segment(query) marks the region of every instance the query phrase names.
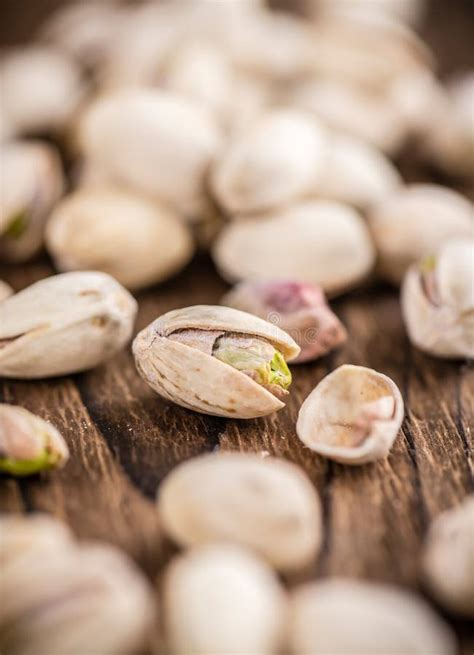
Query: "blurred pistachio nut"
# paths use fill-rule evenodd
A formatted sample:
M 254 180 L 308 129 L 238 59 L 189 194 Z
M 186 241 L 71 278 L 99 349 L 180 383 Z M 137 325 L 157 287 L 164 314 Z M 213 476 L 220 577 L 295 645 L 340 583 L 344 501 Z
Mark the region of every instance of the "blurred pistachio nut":
M 375 2 L 372 0 L 339 0 L 303 0 L 303 4 L 310 16 L 320 17 L 329 14 L 341 15 L 354 16 L 372 16 L 391 19 L 405 23 L 409 25 L 417 25 L 424 14 L 426 7 L 426 0 L 378 0 Z
M 207 655 L 211 653 L 258 653 L 262 655 L 272 655 L 278 651 L 280 645 L 285 614 L 285 597 L 277 577 L 270 568 L 251 553 L 237 546 L 228 544 L 216 544 L 193 549 L 173 560 L 165 574 L 164 605 L 165 627 L 168 644 L 175 655 Z
M 323 128 L 312 118 L 296 111 L 288 110 L 274 110 L 265 114 L 235 137 L 214 166 L 211 178 L 211 187 L 219 203 L 229 213 L 243 213 L 266 210 L 283 204 L 297 197 L 309 192 L 324 164 L 327 148 L 327 136 Z
M 422 564 L 425 583 L 436 600 L 447 610 L 467 617 L 474 618 L 474 495 L 471 494 L 458 506 L 444 512 L 434 520 L 429 529 L 423 552 Z
M 56 265 L 61 271 L 76 270 L 103 270 L 129 289 L 136 289 L 160 282 L 178 272 L 189 262 L 194 250 L 192 238 L 188 227 L 180 220 L 180 216 L 165 206 L 128 192 L 111 187 L 80 189 L 63 199 L 53 212 L 47 227 L 46 240 L 48 249 Z
M 292 362 L 293 364 L 309 361 L 322 356 L 346 342 L 347 333 L 343 325 L 327 304 L 323 291 L 315 285 L 287 280 L 247 280 L 238 284 L 222 298 L 221 304 L 261 317 L 289 333 L 301 349 L 300 353 Z
M 310 481 L 300 468 L 286 461 L 274 458 L 262 458 L 255 454 L 231 453 L 221 453 L 200 456 L 178 465 L 167 477 L 160 487 L 158 497 L 158 509 L 165 532 L 180 545 L 189 546 L 221 541 L 232 542 L 250 548 L 279 570 L 294 571 L 313 563 L 319 549 L 322 536 L 321 511 L 319 499 Z
M 84 95 L 84 84 L 76 65 L 64 53 L 49 46 L 32 45 L 25 47 L 12 49 L 6 53 L 0 67 L 0 76 L 2 91 L 2 108 L 15 134 L 37 134 L 62 130 L 72 118 Z
M 69 456 L 68 448 L 63 438 L 56 428 L 39 417 L 20 407 L 6 404 L 0 404 L 0 471 L 19 476 L 34 474 L 44 470 L 53 469 L 64 465 Z
M 295 279 L 317 285 L 330 295 L 336 295 L 356 286 L 368 275 L 374 265 L 375 253 L 368 229 L 357 211 L 345 205 L 327 201 L 313 201 L 298 204 L 265 214 L 254 214 L 245 219 L 232 222 L 222 230 L 213 247 L 213 257 L 219 271 L 226 280 L 233 282 L 248 278 L 282 278 Z
M 452 239 L 435 254 L 412 266 L 407 272 L 402 286 L 401 297 L 402 312 L 409 337 L 412 343 L 425 352 L 438 357 L 455 358 L 474 358 L 474 239 Z
M 391 193 L 379 203 L 373 207 L 369 215 L 369 226 L 378 252 L 378 270 L 381 276 L 395 284 L 400 284 L 406 271 L 410 265 L 435 252 L 450 238 L 469 236 L 474 235 L 474 211 L 472 203 L 456 191 L 433 184 L 413 184 L 397 190 Z
M 34 554 L 39 555 L 57 552 L 63 549 L 70 549 L 73 545 L 73 536 L 67 526 L 50 515 L 41 513 L 35 513 L 27 515 L 10 513 L 2 515 L 0 519 L 0 539 L 2 546 L 0 550 L 0 564 L 2 568 L 20 561 L 24 557 L 28 558 Z
M 0 154 L 2 165 L 2 191 L 0 205 L 0 258 L 17 262 L 26 261 L 37 253 L 43 245 L 45 224 L 50 212 L 62 193 L 64 183 L 60 160 L 56 151 L 51 145 L 40 141 L 19 140 L 9 142 L 0 147 Z
M 191 218 L 199 215 L 205 196 L 205 179 L 208 169 L 220 150 L 221 134 L 213 116 L 203 107 L 185 98 L 169 92 L 150 89 L 122 89 L 110 93 L 94 101 L 82 117 L 79 126 L 79 142 L 83 154 L 95 160 L 101 169 L 117 182 L 167 202 Z
M 100 652 L 105 655 L 128 655 L 142 650 L 146 645 L 154 610 L 152 593 L 146 580 L 127 556 L 114 547 L 85 542 L 78 544 L 68 540 L 60 529 L 61 524 L 50 519 L 51 537 L 47 540 L 45 523 L 40 534 L 40 548 L 36 548 L 38 536 L 38 522 L 29 518 L 18 519 L 2 518 L 0 522 L 0 535 L 7 533 L 7 542 L 12 548 L 18 540 L 25 541 L 29 524 L 31 521 L 30 548 L 24 548 L 21 554 L 7 558 L 2 570 L 2 607 L 0 613 L 0 649 L 12 655 L 36 655 L 43 652 L 52 655 Z M 15 530 L 20 532 L 19 538 L 15 539 Z
M 200 305 L 172 311 L 160 317 L 139 333 L 132 344 L 137 367 L 141 376 L 154 390 L 165 398 L 179 405 L 202 413 L 235 418 L 252 418 L 269 414 L 284 407 L 283 399 L 289 394 L 287 390 L 292 380 L 286 361 L 298 356 L 299 348 L 292 338 L 282 330 L 261 319 L 237 310 L 226 307 Z
M 0 280 L 0 302 L 11 296 L 14 292 L 10 285 L 5 282 L 2 280 Z
M 398 388 L 390 378 L 372 369 L 351 365 L 343 365 L 324 378 L 305 400 L 299 412 L 297 424 L 297 433 L 302 442 L 318 454 L 343 464 L 358 465 L 374 461 L 387 456 L 399 431 L 403 419 L 404 411 L 403 399 Z
M 290 600 L 289 627 L 289 652 L 293 655 L 378 655 L 382 653 L 394 653 L 408 655 L 455 655 L 457 649 L 454 635 L 450 629 L 422 598 L 393 586 L 336 578 L 330 580 L 308 584 L 296 589 Z
M 99 365 L 125 346 L 132 334 L 137 307 L 136 301 L 119 283 L 105 273 L 97 272 L 73 272 L 50 277 L 37 282 L 0 303 L 0 376 L 28 379 L 56 376 L 86 370 Z

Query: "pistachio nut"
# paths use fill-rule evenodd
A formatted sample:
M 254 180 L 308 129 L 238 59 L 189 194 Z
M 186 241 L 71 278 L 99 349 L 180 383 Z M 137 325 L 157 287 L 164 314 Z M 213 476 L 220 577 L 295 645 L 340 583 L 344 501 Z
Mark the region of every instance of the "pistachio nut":
M 221 299 L 221 304 L 258 316 L 268 321 L 289 333 L 301 349 L 300 353 L 292 362 L 293 364 L 310 361 L 326 354 L 346 341 L 347 333 L 344 327 L 327 303 L 323 291 L 315 285 L 289 280 L 245 280 L 237 285 Z
M 420 349 L 437 357 L 454 358 L 474 358 L 474 239 L 455 239 L 450 241 L 435 254 L 412 266 L 407 272 L 402 286 L 401 297 L 402 312 L 410 340 Z
M 2 280 L 0 280 L 0 302 L 11 296 L 14 292 L 10 285 L 5 282 Z
M 154 390 L 165 398 L 179 405 L 202 413 L 235 418 L 253 418 L 266 415 L 284 407 L 283 399 L 288 395 L 287 389 L 291 383 L 291 375 L 286 363 L 298 355 L 299 348 L 292 338 L 282 330 L 255 316 L 227 307 L 199 305 L 171 311 L 158 318 L 138 334 L 133 343 L 133 350 L 137 367 L 141 376 Z
M 300 468 L 284 460 L 268 457 L 263 459 L 257 455 L 234 452 L 202 455 L 180 464 L 166 477 L 159 490 L 158 507 L 164 531 L 180 545 L 188 546 L 220 541 L 233 542 L 252 549 L 279 570 L 290 571 L 303 568 L 314 561 L 320 546 L 322 535 L 321 509 L 319 499 L 310 481 Z
M 471 494 L 458 506 L 444 512 L 434 520 L 429 529 L 423 553 L 423 567 L 424 579 L 429 589 L 438 602 L 449 611 L 474 619 L 474 495 Z
M 336 13 L 336 16 L 341 13 L 351 16 L 362 16 L 373 15 L 384 18 L 397 20 L 410 25 L 417 25 L 424 14 L 426 7 L 426 0 L 378 0 L 375 2 L 372 0 L 340 0 L 303 0 L 309 15 L 322 16 L 329 14 Z
M 116 181 L 169 203 L 184 214 L 193 217 L 200 212 L 205 194 L 205 174 L 220 149 L 221 135 L 214 117 L 202 107 L 183 97 L 164 91 L 136 88 L 115 91 L 96 100 L 83 115 L 79 125 L 79 141 L 83 154 L 93 159 Z
M 369 215 L 369 225 L 378 253 L 378 269 L 381 276 L 395 284 L 400 284 L 404 274 L 410 265 L 432 254 L 450 238 L 472 236 L 474 227 L 474 217 L 473 204 L 454 190 L 432 184 L 413 184 L 400 189 L 390 194 L 373 208 Z
M 234 138 L 214 166 L 211 176 L 211 188 L 220 205 L 229 213 L 244 213 L 271 209 L 309 192 L 324 164 L 327 148 L 327 135 L 315 120 L 299 112 L 281 109 L 268 112 Z
M 172 561 L 165 575 L 164 604 L 165 626 L 168 644 L 175 655 L 208 655 L 212 653 L 257 653 L 261 655 L 272 655 L 278 651 L 281 639 L 285 607 L 285 597 L 277 577 L 268 566 L 251 553 L 235 545 L 225 544 L 200 547 L 192 550 Z
M 63 270 L 103 270 L 129 289 L 136 289 L 159 282 L 178 272 L 190 261 L 194 250 L 193 240 L 189 229 L 172 209 L 129 192 L 110 187 L 81 189 L 64 198 L 53 212 L 47 227 L 46 239 L 48 249 L 58 269 Z
M 16 134 L 39 134 L 63 129 L 73 116 L 84 96 L 84 84 L 75 63 L 58 50 L 47 46 L 31 45 L 26 47 L 12 49 L 6 53 L 0 66 L 0 77 L 2 89 L 2 106 L 6 116 Z
M 313 188 L 313 192 L 316 196 L 349 204 L 365 211 L 401 186 L 401 177 L 394 165 L 379 151 L 365 142 L 356 138 L 337 134 L 332 136 L 324 170 Z
M 23 408 L 6 404 L 0 404 L 0 471 L 19 476 L 34 474 L 44 470 L 53 469 L 64 465 L 69 456 L 68 448 L 62 436 L 57 429 L 47 422 Z
M 127 556 L 113 546 L 84 542 L 77 544 L 65 534 L 65 527 L 51 519 L 40 519 L 1 517 L 0 532 L 2 546 L 2 607 L 0 611 L 0 649 L 12 655 L 36 655 L 40 653 L 59 655 L 66 653 L 100 653 L 104 655 L 126 655 L 140 651 L 146 644 L 154 611 L 152 592 L 146 580 Z M 17 543 L 24 546 L 19 552 L 3 554 L 3 550 L 15 548 Z M 25 547 L 28 536 L 29 545 Z
M 2 163 L 2 191 L 0 205 L 0 259 L 22 262 L 34 256 L 42 248 L 45 223 L 52 208 L 62 194 L 64 182 L 60 159 L 55 149 L 48 143 L 30 140 L 8 142 L 0 147 L 0 155 Z
M 297 434 L 304 444 L 321 455 L 343 464 L 358 465 L 373 461 L 387 456 L 399 431 L 403 419 L 404 411 L 403 399 L 398 388 L 390 378 L 372 369 L 360 366 L 343 365 L 324 378 L 305 400 L 299 412 L 297 424 Z
M 95 367 L 123 348 L 131 337 L 137 308 L 137 302 L 119 283 L 103 272 L 71 272 L 47 278 L 35 283 L 0 303 L 0 376 L 28 379 L 56 376 L 85 370 Z
M 289 632 L 289 650 L 292 655 L 378 655 L 385 653 L 413 655 L 455 655 L 457 649 L 454 635 L 449 627 L 419 596 L 394 586 L 333 577 L 331 580 L 308 584 L 296 589 L 290 601 Z
M 245 219 L 234 221 L 224 228 L 215 242 L 212 252 L 215 264 L 223 277 L 232 283 L 247 278 L 283 278 L 294 279 L 321 286 L 328 295 L 338 294 L 358 285 L 371 272 L 375 259 L 375 252 L 369 232 L 363 220 L 356 210 L 342 204 L 323 200 L 304 202 L 265 214 L 254 214 Z

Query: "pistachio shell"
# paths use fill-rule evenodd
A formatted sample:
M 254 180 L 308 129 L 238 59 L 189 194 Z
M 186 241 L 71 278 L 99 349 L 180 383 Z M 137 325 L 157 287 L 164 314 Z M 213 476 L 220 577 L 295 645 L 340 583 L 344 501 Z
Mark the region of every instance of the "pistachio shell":
M 390 378 L 369 368 L 351 365 L 343 365 L 324 378 L 306 399 L 300 410 L 297 423 L 297 432 L 299 437 L 307 446 L 321 455 L 341 463 L 356 465 L 367 463 L 384 457 L 388 454 L 397 435 L 403 419 L 403 400 L 397 387 Z
M 444 512 L 434 520 L 429 529 L 423 553 L 423 570 L 425 582 L 436 600 L 448 610 L 474 619 L 474 495 L 471 494 L 458 506 Z
M 289 360 L 299 354 L 299 348 L 291 337 L 278 328 L 258 318 L 230 308 L 211 306 L 194 306 L 172 311 L 160 317 L 137 335 L 133 343 L 133 350 L 138 371 L 143 378 L 157 393 L 183 407 L 204 413 L 235 418 L 252 418 L 269 414 L 282 408 L 284 404 L 269 391 L 244 373 L 200 350 L 167 338 L 176 331 L 190 329 L 218 332 L 220 331 L 261 337 L 271 343 Z
M 410 339 L 418 348 L 434 356 L 450 358 L 467 357 L 474 357 L 474 282 L 473 277 L 474 239 L 455 239 L 450 241 L 435 254 L 426 260 L 412 266 L 407 272 L 402 286 L 401 297 L 402 312 Z
M 219 271 L 225 279 L 232 282 L 247 278 L 291 278 L 321 286 L 326 293 L 335 295 L 355 286 L 369 274 L 374 262 L 375 254 L 370 235 L 360 215 L 350 207 L 327 201 L 313 201 L 300 204 L 266 214 L 252 215 L 244 220 L 234 221 L 223 229 L 213 248 L 213 257 Z
M 305 0 L 305 4 L 311 12 L 320 17 L 326 14 L 335 12 L 350 16 L 363 16 L 372 15 L 379 16 L 383 18 L 391 18 L 410 25 L 414 24 L 418 24 L 423 15 L 426 8 L 426 0 L 378 0 L 375 2 L 372 0 L 340 0 Z
M 455 639 L 450 629 L 419 596 L 392 586 L 339 578 L 306 585 L 296 590 L 291 600 L 289 630 L 289 646 L 291 655 L 377 655 L 392 653 L 408 655 L 454 655 L 457 651 Z
M 164 596 L 165 623 L 169 646 L 176 655 L 208 655 L 212 653 L 258 653 L 262 655 L 272 655 L 278 650 L 284 618 L 285 597 L 275 574 L 250 552 L 235 546 L 226 544 L 197 548 L 175 559 L 166 572 Z
M 0 303 L 0 376 L 29 379 L 53 376 L 86 370 L 101 363 L 125 346 L 131 336 L 138 304 L 129 293 L 112 278 L 104 273 L 94 272 L 73 272 L 47 278 L 38 282 Z
M 455 191 L 444 187 L 432 184 L 413 184 L 392 193 L 374 207 L 369 215 L 369 224 L 378 252 L 378 266 L 380 274 L 394 284 L 400 284 L 406 271 L 410 265 L 435 252 L 450 238 L 472 236 L 474 227 L 474 213 L 472 203 Z
M 193 216 L 200 212 L 205 192 L 204 183 L 207 170 L 220 149 L 221 139 L 220 132 L 212 116 L 202 107 L 186 99 L 167 92 L 149 89 L 127 89 L 114 92 L 95 101 L 82 118 L 79 127 L 79 141 L 84 154 L 92 158 L 116 181 L 169 203 L 187 215 Z
M 7 283 L 2 280 L 0 280 L 0 302 L 11 296 L 14 292 L 12 288 Z
M 265 114 L 234 139 L 214 167 L 211 179 L 211 187 L 220 204 L 229 212 L 250 212 L 270 209 L 308 192 L 324 164 L 327 147 L 327 135 L 317 122 L 304 114 L 289 110 L 275 110 Z
M 164 529 L 169 536 L 182 545 L 187 546 L 219 541 L 229 541 L 246 546 L 257 552 L 276 568 L 283 570 L 297 570 L 313 562 L 317 554 L 321 540 L 321 513 L 319 500 L 308 478 L 298 467 L 286 461 L 273 458 L 261 458 L 255 454 L 232 453 L 221 453 L 201 456 L 180 464 L 166 477 L 159 490 L 158 507 Z
M 103 270 L 129 289 L 135 289 L 159 282 L 176 273 L 188 263 L 194 250 L 192 238 L 188 227 L 180 221 L 180 216 L 170 209 L 129 192 L 122 191 L 112 187 L 103 187 L 95 189 L 82 189 L 66 197 L 54 210 L 47 227 L 46 239 L 49 252 L 60 270 Z

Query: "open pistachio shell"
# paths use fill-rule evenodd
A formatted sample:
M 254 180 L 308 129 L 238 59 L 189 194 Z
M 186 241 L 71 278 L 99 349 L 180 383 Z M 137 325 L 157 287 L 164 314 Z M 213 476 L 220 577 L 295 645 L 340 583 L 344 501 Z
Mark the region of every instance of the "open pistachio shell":
M 321 455 L 343 464 L 359 465 L 385 457 L 389 452 L 401 426 L 404 412 L 403 400 L 397 386 L 390 378 L 372 369 L 351 365 L 343 365 L 324 378 L 306 399 L 300 410 L 297 423 L 297 434 L 304 444 Z
M 368 275 L 374 263 L 375 253 L 368 229 L 357 211 L 345 205 L 328 201 L 313 201 L 298 204 L 265 214 L 254 214 L 245 219 L 234 221 L 223 229 L 213 247 L 213 257 L 219 271 L 226 280 L 233 282 L 248 278 L 291 278 L 321 286 L 326 293 L 334 295 L 356 286 Z
M 279 570 L 295 571 L 314 563 L 322 538 L 321 510 L 319 499 L 311 482 L 301 469 L 288 461 L 269 457 L 263 459 L 256 454 L 229 452 L 202 455 L 180 464 L 167 477 L 158 490 L 158 509 L 165 532 L 180 545 L 187 546 L 226 541 L 250 548 Z
M 212 355 L 213 345 L 218 337 L 227 334 L 261 339 L 270 344 L 287 360 L 298 356 L 299 348 L 290 336 L 278 328 L 257 317 L 226 307 L 200 305 L 172 311 L 160 317 L 139 333 L 133 343 L 133 350 L 138 370 L 143 378 L 157 393 L 181 406 L 204 413 L 235 418 L 252 418 L 269 414 L 284 407 L 284 403 L 263 386 L 240 370 Z M 189 331 L 205 339 L 209 334 L 209 342 L 203 350 L 174 339 L 174 335 Z
M 407 272 L 402 286 L 401 297 L 402 312 L 410 339 L 418 348 L 432 355 L 445 358 L 474 357 L 474 280 L 473 276 L 474 258 L 474 239 L 452 239 L 435 254 L 412 266 Z

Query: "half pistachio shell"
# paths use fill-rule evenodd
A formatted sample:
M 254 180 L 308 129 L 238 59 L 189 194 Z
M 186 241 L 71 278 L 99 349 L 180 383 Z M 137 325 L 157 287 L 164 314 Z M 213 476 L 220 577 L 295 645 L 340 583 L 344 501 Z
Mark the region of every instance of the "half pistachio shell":
M 322 380 L 307 398 L 300 409 L 297 424 L 297 432 L 299 437 L 307 446 L 321 455 L 343 464 L 359 465 L 379 459 L 387 455 L 397 435 L 403 419 L 403 400 L 397 386 L 390 378 L 372 369 L 351 365 L 343 365 Z
M 260 339 L 270 344 L 287 360 L 295 358 L 299 352 L 299 348 L 292 338 L 281 329 L 257 317 L 226 307 L 200 305 L 171 311 L 155 320 L 136 337 L 133 343 L 133 350 L 138 370 L 142 377 L 157 393 L 179 405 L 202 413 L 237 418 L 252 418 L 269 414 L 284 407 L 284 403 L 263 386 L 241 371 L 213 356 L 213 345 L 218 337 L 228 334 Z M 207 345 L 201 349 L 176 340 L 175 336 L 185 331 L 195 331 L 197 338 L 209 339 Z

